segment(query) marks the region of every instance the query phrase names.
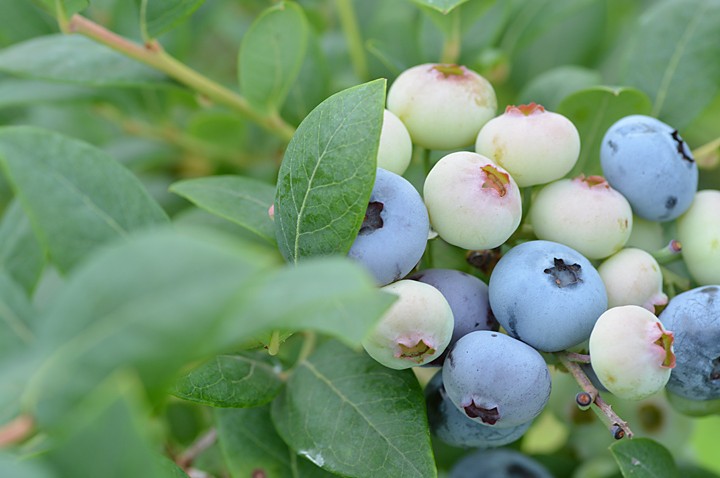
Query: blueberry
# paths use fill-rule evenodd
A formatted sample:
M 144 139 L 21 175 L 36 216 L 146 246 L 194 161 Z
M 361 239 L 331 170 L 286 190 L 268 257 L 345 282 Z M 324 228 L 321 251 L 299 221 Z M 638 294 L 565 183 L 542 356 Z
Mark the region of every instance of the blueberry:
M 548 478 L 552 478 L 550 472 L 537 461 L 517 451 L 508 449 L 496 449 L 479 451 L 465 457 L 456 464 L 449 473 L 449 478 Z
M 521 187 L 547 183 L 561 178 L 571 170 L 577 161 L 580 153 L 580 138 L 576 127 L 565 117 L 557 113 L 546 111 L 543 106 L 532 103 L 527 105 L 507 106 L 505 113 L 489 121 L 480 131 L 476 140 L 476 152 L 489 158 L 507 170 Z
M 700 285 L 716 284 L 720 282 L 720 213 L 720 190 L 702 190 L 697 193 L 689 209 L 677 221 L 678 238 L 682 245 L 683 259 L 693 279 Z
M 452 335 L 454 321 L 450 307 L 443 295 L 434 287 L 417 281 L 401 280 L 383 287 L 382 291 L 397 295 L 398 298 L 361 343 L 370 356 L 387 367 L 395 369 L 404 369 L 428 363 L 438 357 L 446 348 Z
M 608 306 L 612 307 L 624 305 L 639 305 L 654 313 L 655 307 L 667 304 L 668 298 L 662 291 L 663 279 L 659 264 L 655 258 L 649 253 L 637 248 L 626 248 L 608 258 L 598 267 L 598 271 L 604 282 L 608 295 Z
M 485 331 L 477 331 L 470 333 L 459 339 L 449 353 L 443 366 L 442 377 L 447 395 L 459 410 L 463 411 L 465 415 L 483 424 L 502 428 L 522 425 L 539 415 L 547 403 L 551 388 L 551 380 L 547 366 L 541 355 L 532 347 L 499 332 Z
M 564 350 L 587 340 L 597 319 L 607 309 L 607 292 L 598 272 L 586 258 L 572 248 L 549 241 L 531 241 L 516 246 L 506 253 L 493 270 L 489 283 L 489 299 L 495 317 L 510 335 L 542 351 L 549 352 Z
M 532 421 L 514 427 L 502 428 L 487 426 L 469 418 L 453 404 L 447 396 L 442 380 L 442 373 L 436 373 L 426 387 L 425 391 L 428 419 L 431 432 L 444 442 L 452 446 L 464 448 L 490 448 L 502 446 L 518 440 L 530 428 Z
M 427 149 L 448 150 L 460 148 L 472 144 L 483 125 L 494 116 L 497 108 L 496 95 L 490 83 L 482 76 L 464 66 L 436 64 L 429 63 L 415 66 L 402 72 L 390 86 L 387 97 L 387 108 L 401 119 L 407 128 L 414 143 Z
M 429 218 L 422 199 L 416 189 L 403 177 L 378 167 L 376 179 L 362 226 L 348 254 L 352 258 L 365 265 L 375 278 L 379 285 L 385 285 L 404 277 L 412 270 L 421 258 L 426 247 L 429 230 Z
M 427 269 L 411 275 L 409 279 L 416 280 L 431 285 L 439 290 L 447 300 L 453 312 L 454 322 L 453 334 L 448 349 L 461 337 L 472 331 L 481 330 L 498 330 L 499 326 L 493 315 L 489 305 L 487 285 L 478 278 L 474 276 L 460 271 L 448 269 Z M 432 362 L 432 365 L 442 366 L 446 353 L 445 353 Z
M 659 317 L 664 326 L 674 332 L 675 340 L 676 367 L 671 373 L 667 388 L 670 392 L 686 398 L 696 400 L 708 400 L 720 398 L 720 285 L 710 285 L 696 288 L 680 294 L 672 298 Z
M 409 166 L 412 154 L 412 144 L 410 136 L 405 126 L 399 118 L 387 109 L 384 112 L 383 122 L 377 158 L 377 166 L 386 170 L 402 175 Z
M 547 185 L 541 189 L 533 200 L 529 214 L 529 218 L 536 236 L 541 239 L 558 242 L 571 247 L 590 259 L 599 259 L 607 257 L 621 249 L 630 237 L 632 228 L 632 211 L 629 203 L 619 192 L 611 188 L 602 176 L 582 176 L 572 179 L 562 179 Z
M 648 220 L 665 222 L 675 219 L 689 208 L 698 185 L 698 169 L 689 148 L 674 128 L 654 118 L 642 115 L 633 115 L 622 118 L 610 127 L 603 138 L 600 154 L 601 164 L 604 175 L 610 184 L 627 198 L 635 214 Z
M 653 313 L 644 308 L 634 305 L 627 305 L 612 308 L 603 313 L 597 321 L 590 336 L 589 345 L 592 368 L 603 385 L 617 397 L 629 400 L 641 400 L 654 394 L 663 389 L 667 383 L 676 360 L 673 351 L 673 332 L 666 330 Z
M 451 244 L 462 248 L 476 250 L 491 249 L 504 243 L 519 226 L 522 213 L 522 207 L 519 189 L 513 178 L 502 168 L 494 164 L 490 159 L 473 152 L 461 151 L 446 155 L 433 166 L 426 178 L 423 190 L 426 204 L 432 225 L 442 239 Z

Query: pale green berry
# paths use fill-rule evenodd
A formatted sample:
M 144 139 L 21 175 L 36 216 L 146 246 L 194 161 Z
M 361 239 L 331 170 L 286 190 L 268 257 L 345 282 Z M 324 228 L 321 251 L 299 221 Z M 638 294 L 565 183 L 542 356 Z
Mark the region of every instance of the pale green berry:
M 631 400 L 640 400 L 648 397 L 663 389 L 670 378 L 671 369 L 675 366 L 675 357 L 672 346 L 673 334 L 665 329 L 654 314 L 639 306 L 628 305 L 611 308 L 599 317 L 590 336 L 589 345 L 592 367 L 601 383 L 613 394 L 620 398 Z
M 408 167 L 412 156 L 412 144 L 411 139 L 406 127 L 398 117 L 386 109 L 384 112 L 384 117 L 377 158 L 377 166 L 400 175 L 404 174 Z
M 414 143 L 427 149 L 448 150 L 465 147 L 472 144 L 483 125 L 496 115 L 497 101 L 492 85 L 482 76 L 464 66 L 428 63 L 416 66 L 402 72 L 389 88 L 387 98 L 387 108 L 400 118 L 407 128 Z
M 693 279 L 700 285 L 710 285 L 720 283 L 720 191 L 714 190 L 703 190 L 696 193 L 695 197 L 690 207 L 677 221 L 678 239 L 682 245 L 683 259 Z
M 605 285 L 608 296 L 608 308 L 625 305 L 636 305 L 641 306 L 654 313 L 655 307 L 667 304 L 669 298 L 662 292 L 663 278 L 659 264 L 652 255 L 640 249 L 634 248 L 626 248 L 608 258 L 598 267 L 598 271 Z
M 399 297 L 363 341 L 362 345 L 369 355 L 381 364 L 394 369 L 404 369 L 428 363 L 440 356 L 450 342 L 454 326 L 454 318 L 449 304 L 440 291 L 431 285 L 412 280 L 401 280 L 381 288 L 382 291 L 394 294 Z

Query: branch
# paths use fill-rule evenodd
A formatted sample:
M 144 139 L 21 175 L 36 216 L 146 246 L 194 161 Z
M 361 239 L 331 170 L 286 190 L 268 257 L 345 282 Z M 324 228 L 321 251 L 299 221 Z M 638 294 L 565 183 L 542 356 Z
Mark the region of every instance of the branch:
M 100 25 L 80 15 L 76 14 L 71 17 L 65 29 L 68 33 L 75 33 L 83 35 L 114 50 L 162 72 L 191 88 L 213 101 L 231 107 L 249 119 L 255 122 L 265 129 L 286 141 L 290 140 L 295 132 L 294 128 L 283 120 L 276 111 L 267 115 L 259 112 L 242 96 L 202 75 L 166 53 L 162 47 L 157 41 L 149 42 L 144 46 L 137 44 L 106 29 Z
M 576 396 L 576 401 L 579 407 L 585 409 L 589 408 L 591 405 L 595 405 L 599 411 L 609 423 L 609 429 L 615 439 L 621 439 L 625 437 L 632 438 L 633 434 L 627 423 L 613 411 L 611 406 L 603 400 L 599 393 L 578 363 L 574 361 L 576 354 L 560 352 L 554 354 L 573 376 L 583 391 Z
M 217 430 L 214 427 L 205 434 L 199 437 L 191 446 L 178 456 L 175 459 L 176 464 L 184 470 L 188 470 L 197 457 L 212 446 L 217 441 Z
M 0 448 L 5 447 L 19 443 L 23 441 L 32 433 L 34 426 L 34 420 L 28 415 L 21 415 L 0 428 Z

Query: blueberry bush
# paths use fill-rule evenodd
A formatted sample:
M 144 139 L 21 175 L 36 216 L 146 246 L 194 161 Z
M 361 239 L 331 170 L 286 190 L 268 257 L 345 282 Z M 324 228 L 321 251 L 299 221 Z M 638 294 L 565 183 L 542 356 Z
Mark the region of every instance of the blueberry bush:
M 364 477 L 707 478 L 720 474 L 720 0 L 0 0 L 0 476 L 11 478 L 277 478 Z

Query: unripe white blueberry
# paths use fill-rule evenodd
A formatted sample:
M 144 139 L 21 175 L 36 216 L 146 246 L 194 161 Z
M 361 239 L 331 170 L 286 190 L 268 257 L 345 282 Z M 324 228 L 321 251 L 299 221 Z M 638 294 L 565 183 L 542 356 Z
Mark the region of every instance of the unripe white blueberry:
M 559 180 L 544 187 L 534 199 L 529 212 L 529 218 L 537 238 L 561 243 L 573 248 L 589 259 L 599 259 L 604 258 L 622 249 L 630 236 L 632 227 L 632 210 L 627 200 L 600 176 L 581 177 Z
M 580 139 L 578 131 L 572 122 L 562 115 L 547 111 L 540 105 L 531 103 L 527 105 L 515 106 L 508 106 L 504 114 L 490 120 L 480 131 L 477 137 L 475 146 L 476 152 L 489 158 L 507 170 L 521 187 L 547 183 L 562 178 L 571 170 L 577 161 L 580 151 Z
M 700 285 L 720 284 L 720 191 L 714 190 L 703 190 L 696 193 L 695 197 L 690 207 L 677 221 L 678 238 L 682 246 L 683 259 L 693 279 Z
M 414 143 L 425 148 L 439 150 L 447 150 L 461 148 L 472 144 L 483 125 L 495 115 L 497 107 L 497 100 L 492 86 L 485 78 L 464 66 L 428 63 L 416 66 L 402 72 L 388 89 L 387 108 L 400 118 L 407 128 Z
M 488 158 L 472 152 L 462 151 L 446 155 L 437 162 L 427 175 L 424 186 L 424 198 L 429 214 L 432 227 L 446 242 L 465 249 L 489 249 L 499 246 L 505 242 L 519 226 L 522 210 L 521 198 L 519 190 L 513 178 L 502 168 L 492 163 Z
M 632 400 L 641 400 L 661 390 L 667 383 L 670 377 L 671 370 L 675 365 L 675 357 L 672 346 L 673 338 L 672 332 L 666 331 L 655 315 L 642 307 L 631 305 L 610 308 L 598 318 L 590 337 L 589 346 L 592 367 L 602 384 L 612 393 L 620 398 Z
M 394 369 L 404 369 L 428 363 L 438 357 L 448 345 L 452 335 L 454 324 L 453 314 L 447 301 L 439 290 L 428 284 L 412 280 L 401 280 L 381 288 L 381 290 L 397 295 L 398 298 L 380 320 L 362 343 L 368 354 L 381 364 Z
M 605 285 L 608 296 L 608 308 L 625 305 L 638 305 L 654 313 L 656 306 L 668 304 L 668 297 L 662 292 L 663 278 L 659 265 L 653 256 L 643 250 L 635 248 L 626 248 L 608 258 L 598 267 L 598 271 Z
M 412 141 L 406 127 L 398 117 L 386 109 L 384 112 L 384 116 L 377 158 L 377 166 L 395 173 L 401 175 L 405 172 L 410 163 L 412 152 Z

